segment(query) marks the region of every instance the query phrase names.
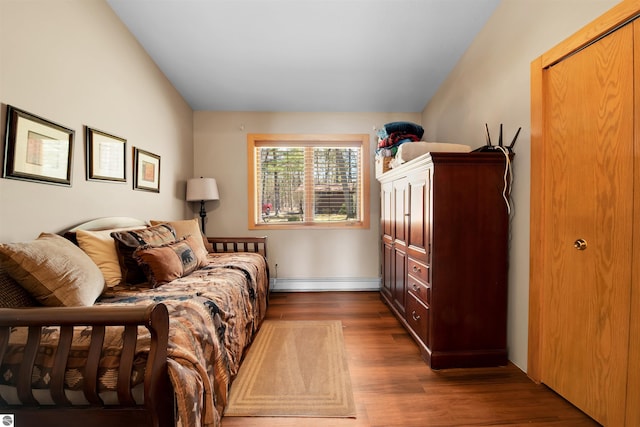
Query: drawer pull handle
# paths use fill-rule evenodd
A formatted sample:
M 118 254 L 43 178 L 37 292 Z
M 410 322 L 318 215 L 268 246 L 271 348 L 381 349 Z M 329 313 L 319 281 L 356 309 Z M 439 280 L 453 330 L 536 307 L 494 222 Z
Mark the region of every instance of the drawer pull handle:
M 412 287 L 413 291 L 418 292 L 420 292 L 420 288 L 416 283 L 412 283 Z
M 412 311 L 412 317 L 414 321 L 418 321 L 419 320 L 421 316 L 420 315 L 416 315 L 416 311 L 414 311 L 416 310 Z
M 416 265 L 414 265 L 413 268 L 413 272 L 419 272 L 422 270 Z

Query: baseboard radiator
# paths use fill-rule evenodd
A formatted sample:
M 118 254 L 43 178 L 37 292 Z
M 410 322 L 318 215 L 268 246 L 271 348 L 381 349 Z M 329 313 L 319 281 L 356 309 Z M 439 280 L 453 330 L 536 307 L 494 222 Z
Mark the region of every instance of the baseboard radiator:
M 270 282 L 270 287 L 272 292 L 311 292 L 334 291 L 380 291 L 380 278 L 272 278 Z

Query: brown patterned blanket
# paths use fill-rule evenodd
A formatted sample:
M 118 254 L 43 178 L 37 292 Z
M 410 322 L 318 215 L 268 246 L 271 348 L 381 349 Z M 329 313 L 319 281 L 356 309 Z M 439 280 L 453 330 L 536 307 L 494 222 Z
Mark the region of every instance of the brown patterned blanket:
M 209 254 L 209 265 L 187 276 L 156 288 L 151 288 L 146 285 L 117 287 L 102 296 L 97 304 L 124 304 L 147 305 L 151 302 L 162 302 L 167 306 L 170 320 L 168 354 L 169 375 L 175 391 L 177 426 L 218 426 L 227 401 L 231 382 L 237 373 L 244 351 L 251 341 L 266 313 L 268 293 L 267 265 L 263 256 L 255 253 L 230 253 L 226 254 Z M 101 393 L 115 391 L 122 341 L 123 327 L 109 327 L 105 338 L 99 372 Z M 65 387 L 70 390 L 83 390 L 83 367 L 86 359 L 91 331 L 89 327 L 74 329 L 74 340 L 65 378 Z M 38 353 L 33 379 L 34 388 L 48 389 L 59 332 L 57 328 L 46 328 Z M 16 371 L 23 356 L 27 333 L 26 328 L 16 328 L 10 339 L 10 348 L 3 362 L 0 378 L 0 385 L 15 386 Z M 145 365 L 150 344 L 150 337 L 147 328 L 139 327 L 131 388 L 143 382 Z

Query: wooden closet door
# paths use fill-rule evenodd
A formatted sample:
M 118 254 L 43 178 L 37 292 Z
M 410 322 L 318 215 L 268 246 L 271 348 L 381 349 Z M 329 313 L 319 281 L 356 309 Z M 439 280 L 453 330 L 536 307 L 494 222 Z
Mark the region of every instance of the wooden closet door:
M 544 147 L 543 230 L 542 241 L 545 270 L 543 274 L 541 339 L 542 343 L 541 376 L 542 381 L 599 422 L 611 426 L 624 426 L 631 286 L 631 248 L 633 209 L 633 35 L 631 25 L 627 25 L 547 69 L 544 74 Z M 580 248 L 580 238 L 586 242 L 586 248 Z

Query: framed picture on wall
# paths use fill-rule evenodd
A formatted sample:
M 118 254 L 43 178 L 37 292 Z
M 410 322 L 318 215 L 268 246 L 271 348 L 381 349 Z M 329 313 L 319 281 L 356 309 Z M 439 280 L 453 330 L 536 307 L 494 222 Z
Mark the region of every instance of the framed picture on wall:
M 6 139 L 3 173 L 3 177 L 31 181 L 60 185 L 71 186 L 73 141 L 75 132 L 70 129 L 9 105 L 7 108 Z
M 138 190 L 155 192 L 159 193 L 160 189 L 160 156 L 138 148 L 134 147 L 134 166 L 133 189 Z
M 86 180 L 92 180 L 122 182 L 126 182 L 126 164 L 125 160 L 126 154 L 126 140 L 86 126 L 85 139 L 86 137 Z

